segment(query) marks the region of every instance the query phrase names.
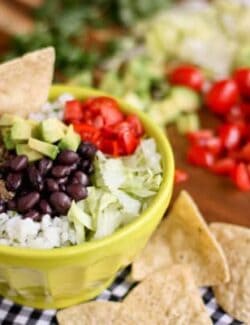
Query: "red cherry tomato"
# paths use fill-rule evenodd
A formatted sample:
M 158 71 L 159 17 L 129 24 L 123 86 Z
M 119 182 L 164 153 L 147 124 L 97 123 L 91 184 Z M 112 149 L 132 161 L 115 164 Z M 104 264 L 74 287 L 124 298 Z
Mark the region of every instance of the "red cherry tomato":
M 173 70 L 172 71 L 169 76 L 169 79 L 172 84 L 178 85 L 182 85 L 193 89 L 197 91 L 201 91 L 204 83 L 204 78 L 203 74 L 201 70 L 194 66 L 188 65 L 184 65 L 178 67 Z
M 250 180 L 249 171 L 247 165 L 243 163 L 238 163 L 240 164 L 237 164 L 232 173 L 231 178 L 234 183 L 240 190 L 245 191 L 249 191 L 250 189 Z
M 209 129 L 203 129 L 201 130 L 196 131 L 192 132 L 189 132 L 187 133 L 187 137 L 189 141 L 192 145 L 201 145 L 205 143 L 206 143 L 207 140 L 213 137 L 213 131 Z
M 197 166 L 205 167 L 209 167 L 213 165 L 214 161 L 214 156 L 209 152 L 202 148 L 198 146 L 191 146 L 188 151 L 187 158 L 189 162 L 190 163 Z
M 187 173 L 188 172 L 183 171 L 185 170 L 179 169 L 175 169 L 175 173 L 174 180 L 175 184 L 177 184 L 187 181 L 189 177 Z
M 231 124 L 227 123 L 229 124 L 223 124 L 219 129 L 219 134 L 223 147 L 229 150 L 234 149 L 238 146 L 241 140 L 241 131 L 239 127 L 237 125 Z
M 235 167 L 236 163 L 234 159 L 230 158 L 224 158 L 217 160 L 211 168 L 212 171 L 217 174 L 222 175 L 231 175 L 231 174 Z
M 250 97 L 250 68 L 242 68 L 235 71 L 233 76 L 238 86 L 240 93 L 243 97 Z
M 220 114 L 226 114 L 233 106 L 237 104 L 239 97 L 239 93 L 238 88 L 236 82 L 232 79 L 226 79 L 228 80 L 223 80 L 216 82 L 208 92 L 205 97 L 205 102 L 209 109 L 215 113 Z

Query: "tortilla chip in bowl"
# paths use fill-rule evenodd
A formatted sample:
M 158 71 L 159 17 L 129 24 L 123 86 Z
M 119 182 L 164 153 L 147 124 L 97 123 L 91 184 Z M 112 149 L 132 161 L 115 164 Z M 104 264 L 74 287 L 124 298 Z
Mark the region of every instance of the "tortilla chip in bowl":
M 173 155 L 170 145 L 164 134 L 148 117 L 132 108 L 122 101 L 118 100 L 124 113 L 134 113 L 138 115 L 143 124 L 146 134 L 155 139 L 162 158 L 163 178 L 159 191 L 146 209 L 136 220 L 125 226 L 106 238 L 69 247 L 50 249 L 32 249 L 0 246 L 0 294 L 22 304 L 38 308 L 61 308 L 94 298 L 107 287 L 115 277 L 118 270 L 131 263 L 145 245 L 151 235 L 159 223 L 169 203 L 172 192 L 174 170 Z M 104 94 L 92 89 L 57 85 L 52 87 L 50 94 L 51 101 L 57 98 L 62 94 L 68 93 L 79 99 L 85 99 Z

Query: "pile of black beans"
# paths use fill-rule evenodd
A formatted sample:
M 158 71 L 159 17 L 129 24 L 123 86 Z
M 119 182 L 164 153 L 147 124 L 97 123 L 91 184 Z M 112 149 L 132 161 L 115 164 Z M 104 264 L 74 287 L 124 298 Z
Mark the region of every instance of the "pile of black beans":
M 1 169 L 0 172 L 5 183 L 7 190 L 14 193 L 14 198 L 6 202 L 0 201 L 0 213 L 9 210 L 14 210 L 20 213 L 25 218 L 31 218 L 37 221 L 41 220 L 41 215 L 48 214 L 52 216 L 65 215 L 70 207 L 72 200 L 78 201 L 87 197 L 87 188 L 90 184 L 90 175 L 93 171 L 93 162 L 96 152 L 96 148 L 93 144 L 86 142 L 82 142 L 76 152 L 69 150 L 62 150 L 54 161 L 48 158 L 44 158 L 34 163 L 29 163 L 26 155 L 12 155 Z

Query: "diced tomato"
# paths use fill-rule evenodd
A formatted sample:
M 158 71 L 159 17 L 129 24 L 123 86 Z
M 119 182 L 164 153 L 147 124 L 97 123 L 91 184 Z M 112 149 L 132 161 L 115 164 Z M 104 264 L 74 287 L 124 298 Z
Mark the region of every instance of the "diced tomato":
M 175 174 L 174 179 L 175 184 L 177 184 L 187 181 L 189 177 L 187 173 L 188 172 L 183 171 L 185 170 L 179 169 L 176 168 L 175 170 Z
M 222 80 L 215 83 L 207 93 L 205 97 L 205 101 L 208 108 L 213 112 L 219 114 L 223 114 L 221 115 L 228 113 L 230 109 L 238 103 L 239 97 L 239 93 L 238 88 L 236 82 L 232 79 L 225 79 L 227 80 Z
M 68 123 L 82 120 L 84 116 L 81 102 L 77 100 L 69 100 L 71 101 L 67 101 L 65 105 L 64 116 L 64 120 Z
M 100 150 L 108 154 L 112 155 L 116 157 L 119 156 L 119 146 L 118 141 L 114 140 L 111 140 L 103 138 L 100 142 Z
M 191 65 L 182 65 L 172 70 L 169 76 L 169 79 L 172 84 L 179 85 L 183 85 L 187 87 L 191 88 L 197 91 L 201 91 L 204 83 L 204 77 L 202 71 L 196 67 Z
M 211 170 L 215 173 L 221 175 L 231 175 L 231 174 L 234 169 L 236 165 L 236 164 L 235 160 L 231 158 L 223 158 L 218 160 L 211 166 Z
M 188 151 L 187 156 L 188 161 L 192 164 L 195 165 L 203 167 L 209 167 L 213 165 L 214 161 L 214 155 L 213 155 L 209 152 L 199 146 L 191 146 Z
M 245 116 L 245 111 L 243 106 L 242 103 L 238 104 L 238 105 L 231 107 L 226 116 L 226 120 L 231 123 L 240 122 L 244 122 Z
M 142 124 L 139 119 L 136 115 L 128 115 L 126 119 L 127 122 L 133 126 L 136 132 L 136 135 L 139 137 L 143 135 L 144 131 Z
M 240 144 L 241 138 L 241 133 L 240 128 L 236 125 L 228 123 L 227 124 L 223 124 L 219 129 L 219 134 L 223 147 L 227 149 L 234 149 Z
M 249 162 L 250 162 L 250 142 L 249 142 L 245 144 L 242 148 L 238 154 L 238 157 L 242 160 Z
M 240 190 L 245 191 L 250 191 L 250 180 L 249 171 L 246 164 L 242 163 L 240 163 L 236 165 L 232 173 L 231 178 L 232 180 Z
M 117 135 L 119 140 L 119 144 L 124 147 L 126 154 L 132 154 L 135 150 L 139 142 L 134 129 L 132 125 L 131 127 L 131 124 L 125 121 L 120 123 L 119 123 L 115 126 L 114 131 L 115 131 Z
M 241 110 L 245 117 L 250 117 L 250 103 L 248 102 L 243 102 L 239 104 L 239 106 Z
M 83 123 L 75 123 L 74 125 L 73 123 L 74 129 L 74 130 L 80 134 L 83 141 L 89 141 L 95 144 L 97 144 L 96 143 L 100 136 L 100 131 L 96 128 L 90 125 Z
M 189 141 L 192 145 L 200 145 L 204 144 L 207 140 L 213 137 L 213 131 L 209 129 L 205 129 L 201 130 L 193 132 L 189 132 L 187 133 L 187 137 Z
M 97 116 L 101 116 L 103 119 L 103 125 L 108 126 L 116 124 L 122 121 L 124 117 L 123 116 L 122 112 L 120 111 L 118 103 L 113 99 L 108 97 L 99 97 L 93 98 L 85 102 L 84 102 L 83 106 L 85 111 L 88 110 L 92 113 L 92 119 L 94 120 Z
M 234 79 L 239 87 L 240 93 L 243 97 L 250 97 L 250 68 L 240 68 L 242 69 L 237 69 L 234 73 Z

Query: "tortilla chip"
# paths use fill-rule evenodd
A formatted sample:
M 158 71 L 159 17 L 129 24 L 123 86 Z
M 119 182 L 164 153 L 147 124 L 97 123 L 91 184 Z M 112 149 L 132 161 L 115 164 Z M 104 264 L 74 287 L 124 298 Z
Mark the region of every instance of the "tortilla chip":
M 116 314 L 120 307 L 120 303 L 104 301 L 93 301 L 91 302 L 72 307 L 62 310 L 57 313 L 57 318 L 60 325 L 97 325 L 101 324 L 110 325 L 114 324 L 114 319 Z
M 47 99 L 53 76 L 55 56 L 55 52 L 53 47 L 49 47 L 44 49 L 29 53 L 20 58 L 15 59 L 0 65 L 0 114 L 5 113 L 18 114 L 16 115 L 25 116 L 32 112 L 38 111 Z
M 132 277 L 136 280 L 141 280 L 157 269 L 164 266 L 168 267 L 174 264 L 187 264 L 190 268 L 194 277 L 195 281 L 198 286 L 207 286 L 220 284 L 229 280 L 229 271 L 225 256 L 220 246 L 215 239 L 201 215 L 197 207 L 187 192 L 182 191 L 176 201 L 168 218 L 163 220 L 161 224 L 152 237 L 142 253 L 134 262 L 132 266 Z
M 192 276 L 188 268 L 181 265 L 177 265 L 170 268 L 165 268 L 158 271 L 148 277 L 134 289 L 132 291 L 121 305 L 116 317 L 114 325 L 150 325 L 154 324 L 169 325 L 184 325 L 191 324 L 208 325 L 212 323 L 206 310 Z
M 227 258 L 231 275 L 231 279 L 228 283 L 213 287 L 214 292 L 217 300 L 224 310 L 234 317 L 247 324 L 250 324 L 250 229 L 239 226 L 221 223 L 212 223 L 210 226 L 211 230 L 221 245 Z

